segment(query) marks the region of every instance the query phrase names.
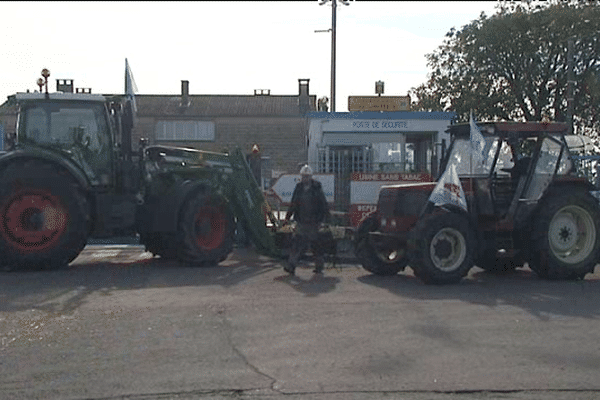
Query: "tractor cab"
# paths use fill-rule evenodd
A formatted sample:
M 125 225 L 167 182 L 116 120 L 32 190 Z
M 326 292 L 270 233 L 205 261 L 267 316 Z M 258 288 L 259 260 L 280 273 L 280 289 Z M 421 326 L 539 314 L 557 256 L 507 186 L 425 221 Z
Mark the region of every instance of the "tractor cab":
M 116 117 L 109 109 L 108 99 L 103 95 L 64 93 L 19 93 L 13 97 L 19 107 L 17 126 L 17 133 L 13 146 L 15 150 L 38 153 L 55 160 L 67 160 L 83 171 L 92 186 L 109 186 L 113 182 L 115 161 L 114 151 L 115 147 Z
M 133 124 L 133 114 L 131 102 L 125 100 L 120 96 L 110 97 L 88 93 L 19 93 L 11 97 L 11 101 L 15 102 L 19 108 L 16 135 L 10 138 L 8 145 L 11 150 L 18 150 L 17 154 L 46 158 L 50 161 L 62 164 L 74 173 L 78 170 L 82 185 L 120 193 L 135 193 L 139 191 L 138 177 L 135 173 L 134 156 L 131 147 L 131 132 Z
M 474 157 L 470 137 L 470 128 L 469 124 L 452 126 L 449 131 L 453 138 L 451 147 L 442 166 L 444 169 L 454 165 L 460 179 L 469 207 L 468 211 L 477 221 L 501 221 L 519 226 L 526 222 L 536 205 L 551 186 L 556 187 L 568 183 L 589 187 L 588 181 L 581 176 L 571 158 L 570 143 L 574 143 L 567 134 L 567 125 L 559 123 L 515 123 L 501 122 L 481 124 L 480 129 L 484 137 L 485 143 L 482 158 Z

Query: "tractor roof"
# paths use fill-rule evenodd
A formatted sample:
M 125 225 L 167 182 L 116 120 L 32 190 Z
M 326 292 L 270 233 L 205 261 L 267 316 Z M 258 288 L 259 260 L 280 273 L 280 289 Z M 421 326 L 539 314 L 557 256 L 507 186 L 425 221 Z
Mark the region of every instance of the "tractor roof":
M 91 101 L 106 102 L 106 97 L 100 94 L 80 93 L 67 93 L 57 92 L 55 93 L 50 93 L 47 95 L 44 93 L 18 93 L 14 95 L 14 99 L 18 102 L 29 101 L 36 101 L 50 99 L 48 100 L 81 101 Z
M 477 124 L 481 132 L 485 136 L 491 136 L 520 137 L 525 138 L 535 136 L 540 136 L 546 134 L 568 134 L 568 125 L 565 123 L 527 122 L 482 122 Z M 464 123 L 450 126 L 447 132 L 456 137 L 469 137 L 470 133 L 470 123 Z

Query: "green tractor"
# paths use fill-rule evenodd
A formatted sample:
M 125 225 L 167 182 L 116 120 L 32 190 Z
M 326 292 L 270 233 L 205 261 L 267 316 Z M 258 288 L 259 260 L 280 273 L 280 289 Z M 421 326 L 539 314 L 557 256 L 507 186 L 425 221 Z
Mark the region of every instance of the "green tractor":
M 228 154 L 165 146 L 145 146 L 142 140 L 138 151 L 132 151 L 132 132 L 135 110 L 132 98 L 127 96 L 110 97 L 88 93 L 48 93 L 20 93 L 9 97 L 9 102 L 17 107 L 17 130 L 6 137 L 7 151 L 0 158 L 0 261 L 5 269 L 38 268 L 50 269 L 66 265 L 77 257 L 90 238 L 106 238 L 136 234 L 148 251 L 167 259 L 173 259 L 192 264 L 213 264 L 224 260 L 233 249 L 236 226 L 244 226 L 259 252 L 272 255 L 278 254 L 274 236 L 265 223 L 265 217 L 273 217 L 240 149 Z

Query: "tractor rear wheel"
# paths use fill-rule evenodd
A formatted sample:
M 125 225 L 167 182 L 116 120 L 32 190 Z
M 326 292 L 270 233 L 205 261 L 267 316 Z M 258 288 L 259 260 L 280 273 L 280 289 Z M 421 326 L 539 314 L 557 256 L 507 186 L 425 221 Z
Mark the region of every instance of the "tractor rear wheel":
M 89 230 L 90 217 L 87 199 L 73 179 L 64 171 L 57 170 L 56 166 L 37 160 L 18 160 L 3 168 L 0 174 L 0 245 L 1 263 L 11 269 L 34 268 L 52 269 L 66 265 L 77 257 L 86 244 Z
M 411 232 L 411 241 L 414 248 L 414 252 L 411 257 L 411 267 L 415 275 L 424 282 L 428 284 L 439 284 L 456 283 L 466 276 L 474 264 L 473 257 L 475 250 L 475 240 L 473 231 L 466 217 L 456 213 L 449 212 L 442 214 L 428 215 L 421 219 Z
M 540 206 L 539 211 L 534 221 L 532 249 L 530 268 L 542 278 L 551 279 L 582 279 L 588 273 L 592 273 L 600 255 L 600 213 L 598 203 L 586 190 L 575 190 L 549 196 Z
M 181 242 L 178 256 L 181 261 L 194 264 L 213 264 L 224 261 L 233 249 L 235 233 L 235 221 L 226 203 L 222 198 L 211 196 L 203 191 L 191 197 L 184 205 L 179 223 L 179 232 L 181 236 Z
M 371 215 L 362 221 L 357 231 L 357 235 L 355 241 L 355 255 L 361 263 L 364 269 L 376 275 L 385 276 L 392 276 L 405 269 L 407 263 L 406 250 L 401 248 L 388 248 L 375 246 L 369 238 L 369 233 L 378 230 L 378 224 L 375 215 Z

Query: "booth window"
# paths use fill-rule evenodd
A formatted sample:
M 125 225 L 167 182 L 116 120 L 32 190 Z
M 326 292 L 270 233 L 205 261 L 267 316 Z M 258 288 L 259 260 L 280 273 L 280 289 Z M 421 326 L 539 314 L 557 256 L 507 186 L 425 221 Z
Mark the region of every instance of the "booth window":
M 342 175 L 353 172 L 372 172 L 372 167 L 373 149 L 369 146 L 332 146 L 318 149 L 318 172 L 330 174 Z

